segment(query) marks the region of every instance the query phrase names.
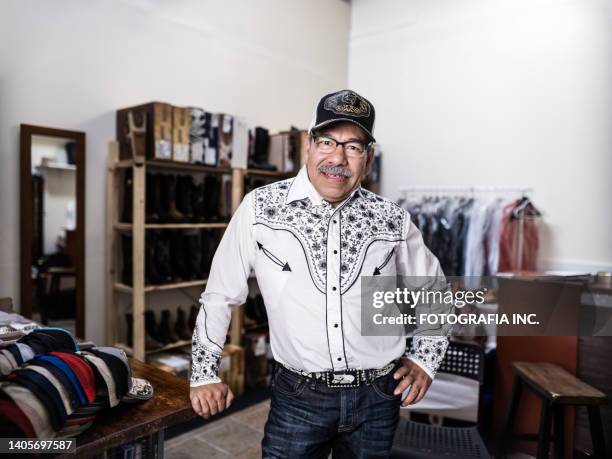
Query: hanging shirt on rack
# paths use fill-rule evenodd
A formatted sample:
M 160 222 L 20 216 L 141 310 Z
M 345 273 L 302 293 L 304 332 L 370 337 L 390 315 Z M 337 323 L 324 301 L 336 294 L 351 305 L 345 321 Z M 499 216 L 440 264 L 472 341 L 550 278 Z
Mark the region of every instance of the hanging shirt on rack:
M 518 200 L 514 200 L 503 207 L 500 228 L 500 246 L 499 272 L 504 272 L 520 270 L 531 271 L 535 271 L 537 267 L 537 257 L 539 242 L 537 223 L 534 218 L 527 216 L 523 216 L 522 247 L 522 252 L 519 256 L 519 245 L 521 219 L 513 217 L 513 211 L 518 204 Z

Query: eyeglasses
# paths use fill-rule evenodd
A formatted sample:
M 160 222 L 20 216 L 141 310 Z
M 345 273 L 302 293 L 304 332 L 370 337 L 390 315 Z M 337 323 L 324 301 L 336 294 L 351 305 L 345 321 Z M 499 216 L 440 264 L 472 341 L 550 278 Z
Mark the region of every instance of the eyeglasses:
M 352 141 L 340 142 L 330 137 L 322 136 L 314 136 L 313 139 L 317 152 L 323 154 L 331 154 L 336 150 L 338 146 L 342 146 L 347 156 L 355 158 L 363 158 L 366 156 L 367 150 L 371 143 L 366 144 L 356 141 Z

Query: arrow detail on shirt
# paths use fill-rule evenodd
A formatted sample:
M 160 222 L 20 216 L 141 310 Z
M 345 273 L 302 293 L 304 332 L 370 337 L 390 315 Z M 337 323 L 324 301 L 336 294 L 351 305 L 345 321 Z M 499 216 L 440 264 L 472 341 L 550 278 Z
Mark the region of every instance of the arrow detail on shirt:
M 260 250 L 273 262 L 282 268 L 282 271 L 287 271 L 291 272 L 292 271 L 288 263 L 289 262 L 283 262 L 274 255 L 269 251 L 259 242 L 257 242 L 258 248 Z
M 391 257 L 394 252 L 394 248 L 393 247 L 381 265 L 377 267 L 375 267 L 373 274 L 374 276 L 379 275 L 381 274 L 381 270 L 387 265 L 390 260 Z

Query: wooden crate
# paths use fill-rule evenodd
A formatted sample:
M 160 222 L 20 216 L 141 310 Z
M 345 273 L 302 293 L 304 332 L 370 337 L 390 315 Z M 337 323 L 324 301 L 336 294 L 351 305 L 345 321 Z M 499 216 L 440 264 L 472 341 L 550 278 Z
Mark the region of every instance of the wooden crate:
M 219 376 L 223 382 L 227 383 L 230 387 L 235 396 L 243 395 L 244 391 L 245 374 L 244 349 L 238 345 L 230 344 L 226 344 L 222 356 L 219 372 Z
M 118 110 L 116 114 L 116 134 L 119 145 L 119 159 L 124 160 L 133 159 L 132 142 L 130 135 L 129 115 L 131 112 L 135 121 L 138 126 L 145 125 L 145 147 L 146 151 L 145 155 L 147 159 L 172 160 L 173 108 L 170 104 L 159 102 L 151 102 L 149 103 Z

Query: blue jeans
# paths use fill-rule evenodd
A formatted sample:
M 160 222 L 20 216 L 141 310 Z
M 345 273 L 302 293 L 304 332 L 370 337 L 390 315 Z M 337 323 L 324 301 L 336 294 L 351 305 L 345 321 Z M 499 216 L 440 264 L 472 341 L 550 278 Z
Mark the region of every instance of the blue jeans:
M 305 458 L 311 459 L 328 457 L 331 450 L 334 458 L 383 458 L 389 456 L 395 431 L 398 423 L 401 395 L 392 395 L 399 381 L 393 379 L 394 370 L 387 375 L 356 388 L 328 388 L 323 381 L 311 379 L 295 374 L 277 364 L 272 379 L 271 408 L 262 443 L 262 458 L 288 458 L 292 459 Z

